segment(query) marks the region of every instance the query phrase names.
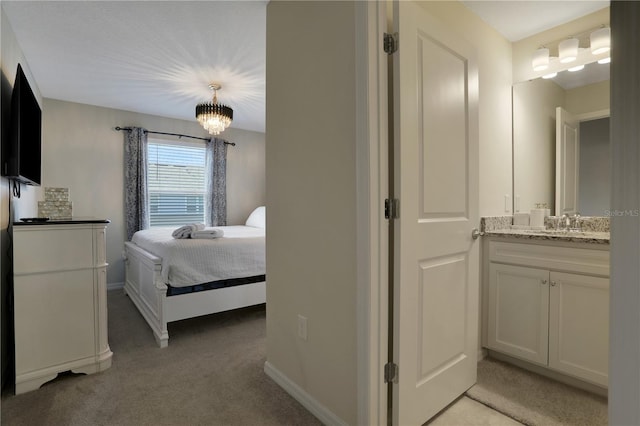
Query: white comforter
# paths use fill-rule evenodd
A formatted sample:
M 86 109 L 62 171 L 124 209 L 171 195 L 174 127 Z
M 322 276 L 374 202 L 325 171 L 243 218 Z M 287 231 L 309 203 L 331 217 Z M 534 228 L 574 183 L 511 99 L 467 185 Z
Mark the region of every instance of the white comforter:
M 162 277 L 164 282 L 176 287 L 183 287 L 225 279 L 247 277 L 266 274 L 265 249 L 265 229 L 243 226 L 225 226 L 220 228 L 224 230 L 224 237 L 213 239 L 175 239 L 171 235 L 174 228 L 157 228 L 135 232 L 132 239 L 133 243 L 162 259 Z

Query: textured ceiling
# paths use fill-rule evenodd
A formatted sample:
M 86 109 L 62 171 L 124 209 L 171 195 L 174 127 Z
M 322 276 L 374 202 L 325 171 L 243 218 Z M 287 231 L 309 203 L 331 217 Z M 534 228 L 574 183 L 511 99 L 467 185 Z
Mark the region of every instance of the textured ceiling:
M 213 80 L 223 85 L 218 94 L 219 101 L 234 108 L 234 121 L 231 127 L 264 132 L 265 123 L 265 70 L 266 2 L 158 1 L 1 1 L 41 93 L 45 97 L 194 121 L 195 104 L 211 100 L 212 95 L 208 86 Z

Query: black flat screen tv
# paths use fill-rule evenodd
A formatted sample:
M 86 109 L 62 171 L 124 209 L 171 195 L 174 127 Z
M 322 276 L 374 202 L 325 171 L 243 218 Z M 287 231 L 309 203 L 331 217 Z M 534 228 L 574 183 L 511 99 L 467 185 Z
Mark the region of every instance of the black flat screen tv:
M 41 109 L 20 64 L 17 68 L 16 77 L 12 92 L 9 130 L 7 139 L 2 144 L 2 176 L 30 185 L 40 185 L 41 181 L 41 126 L 42 116 Z

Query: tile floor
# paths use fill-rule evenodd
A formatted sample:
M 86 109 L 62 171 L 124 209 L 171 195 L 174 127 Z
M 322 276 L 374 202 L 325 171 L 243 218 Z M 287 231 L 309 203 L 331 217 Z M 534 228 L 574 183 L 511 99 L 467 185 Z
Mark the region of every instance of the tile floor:
M 426 424 L 430 426 L 522 426 L 522 424 L 498 412 L 465 396 L 462 396 L 443 411 Z

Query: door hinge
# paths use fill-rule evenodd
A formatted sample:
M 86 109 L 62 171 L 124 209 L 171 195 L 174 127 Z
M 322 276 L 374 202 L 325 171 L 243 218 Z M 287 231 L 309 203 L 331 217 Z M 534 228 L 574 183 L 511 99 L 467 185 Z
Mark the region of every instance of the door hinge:
M 383 47 L 384 51 L 389 55 L 395 53 L 398 49 L 398 32 L 392 34 L 388 33 L 384 33 L 383 42 Z
M 384 206 L 385 219 L 398 219 L 399 217 L 399 200 L 397 199 L 385 199 L 385 208 Z
M 390 363 L 385 364 L 384 369 L 384 377 L 385 383 L 398 383 L 398 365 L 390 362 Z

